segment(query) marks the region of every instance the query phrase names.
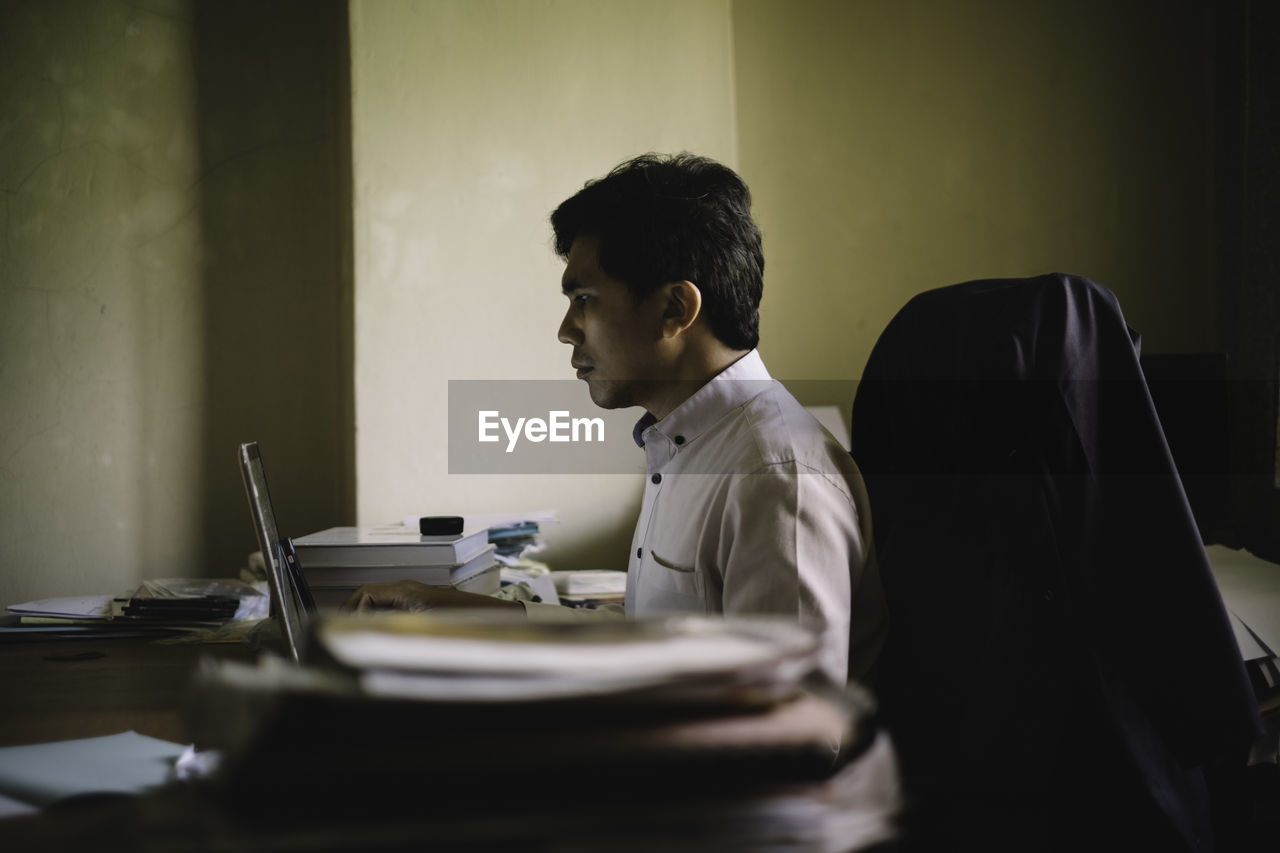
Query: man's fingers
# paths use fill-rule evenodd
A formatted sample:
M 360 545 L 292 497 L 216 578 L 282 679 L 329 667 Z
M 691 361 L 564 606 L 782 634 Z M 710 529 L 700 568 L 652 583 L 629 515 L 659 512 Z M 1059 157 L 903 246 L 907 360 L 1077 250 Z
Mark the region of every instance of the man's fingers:
M 377 605 L 377 600 L 367 587 L 361 587 L 348 596 L 339 609 L 345 612 L 367 612 L 373 610 Z
M 418 610 L 425 609 L 429 605 L 419 600 L 423 596 L 413 587 L 412 582 L 398 581 L 400 582 L 382 582 L 365 584 L 356 589 L 343 603 L 339 609 L 346 612 L 366 612 L 389 609 Z
M 494 598 L 490 596 L 464 592 L 445 587 L 431 587 L 418 581 L 402 581 L 374 583 L 363 585 L 353 592 L 343 603 L 340 609 L 345 612 L 366 612 L 390 609 L 419 612 L 440 608 L 457 607 L 489 607 L 524 608 L 519 602 Z

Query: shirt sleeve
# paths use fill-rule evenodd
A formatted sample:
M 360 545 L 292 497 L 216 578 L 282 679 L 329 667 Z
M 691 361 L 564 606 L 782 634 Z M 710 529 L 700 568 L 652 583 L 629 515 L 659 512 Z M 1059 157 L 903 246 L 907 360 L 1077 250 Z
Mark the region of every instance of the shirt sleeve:
M 775 614 L 793 617 L 821 633 L 820 667 L 836 684 L 844 684 L 849 673 L 850 617 L 854 592 L 863 572 L 866 553 L 856 505 L 847 484 L 825 473 L 785 461 L 732 479 L 718 536 L 717 560 L 722 606 L 726 614 Z

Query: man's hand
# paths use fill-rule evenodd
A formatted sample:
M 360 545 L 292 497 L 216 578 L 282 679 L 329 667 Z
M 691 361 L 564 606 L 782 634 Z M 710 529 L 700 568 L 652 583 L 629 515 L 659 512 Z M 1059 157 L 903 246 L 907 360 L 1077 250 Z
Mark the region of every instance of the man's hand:
M 487 607 L 523 610 L 523 606 L 516 601 L 495 598 L 485 595 L 460 591 L 449 587 L 432 586 L 411 580 L 364 584 L 349 596 L 339 609 L 345 612 L 367 612 L 379 610 L 399 610 L 419 612 L 442 608 L 466 608 Z

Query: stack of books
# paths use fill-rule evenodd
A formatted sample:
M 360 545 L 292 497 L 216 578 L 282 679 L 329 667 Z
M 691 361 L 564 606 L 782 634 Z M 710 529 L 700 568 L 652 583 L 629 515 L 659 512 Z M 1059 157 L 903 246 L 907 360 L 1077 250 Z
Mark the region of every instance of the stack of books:
M 500 587 L 500 568 L 486 528 L 473 529 L 452 535 L 428 536 L 409 526 L 392 525 L 372 527 L 333 527 L 294 539 L 293 545 L 305 579 L 319 608 L 330 609 L 340 606 L 352 592 L 365 583 L 414 580 L 433 586 L 447 586 L 470 592 L 490 595 Z
M 836 688 L 811 678 L 817 662 L 817 635 L 791 622 L 757 618 L 714 619 L 695 617 L 538 623 L 480 610 L 322 616 L 312 621 L 301 667 L 266 658 L 251 666 L 229 660 L 204 667 L 196 679 L 186 722 L 199 748 L 222 756 L 212 787 L 260 837 L 272 837 L 275 822 L 305 815 L 306 830 L 330 844 L 322 849 L 434 849 L 476 853 L 502 850 L 751 851 L 826 853 L 867 850 L 894 840 L 900 796 L 892 747 L 877 725 L 871 695 L 857 687 Z M 239 839 L 222 838 L 226 850 Z

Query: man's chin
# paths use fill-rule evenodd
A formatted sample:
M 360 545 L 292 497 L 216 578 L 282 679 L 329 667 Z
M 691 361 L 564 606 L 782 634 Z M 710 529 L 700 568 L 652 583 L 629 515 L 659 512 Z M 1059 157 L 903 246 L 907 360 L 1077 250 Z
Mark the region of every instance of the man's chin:
M 587 379 L 589 394 L 594 404 L 601 408 L 608 409 L 624 408 L 633 405 L 625 389 L 612 384 L 599 381 L 593 381 L 589 378 Z

